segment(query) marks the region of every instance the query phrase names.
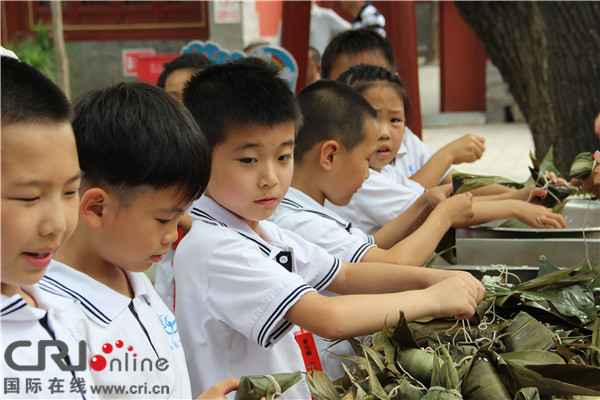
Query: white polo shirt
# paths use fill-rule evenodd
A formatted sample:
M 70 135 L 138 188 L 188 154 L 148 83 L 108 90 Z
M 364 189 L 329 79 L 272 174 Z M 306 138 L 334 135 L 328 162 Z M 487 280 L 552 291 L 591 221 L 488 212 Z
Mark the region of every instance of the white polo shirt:
M 391 163 L 386 166 L 382 169 L 384 173 L 391 170 L 395 170 L 395 172 L 409 178 L 424 166 L 434 154 L 432 150 L 407 127 L 406 126 L 401 147 L 396 156 Z M 438 183 L 442 182 L 451 170 L 451 166 L 441 178 Z
M 357 226 L 365 232 L 372 235 L 385 225 L 408 209 L 412 204 L 425 190 L 421 185 L 402 176 L 394 171 L 386 171 L 378 172 L 370 169 L 370 175 L 353 197 L 348 205 L 341 207 L 336 206 L 326 201 L 325 207 L 333 211 L 345 219 L 352 220 L 353 225 Z
M 34 298 L 39 308 L 29 306 L 19 294 L 10 297 L 2 295 L 1 322 L 2 352 L 2 388 L 0 398 L 6 399 L 25 398 L 80 399 L 90 398 L 84 391 L 89 390 L 90 379 L 86 371 L 62 371 L 50 355 L 59 353 L 56 346 L 47 346 L 41 361 L 38 357 L 39 341 L 61 340 L 68 348 L 69 362 L 71 366 L 87 366 L 87 359 L 79 357 L 78 340 L 69 333 L 72 327 L 69 321 L 83 316 L 73 301 L 62 297 L 50 296 L 35 286 L 25 288 L 26 292 Z M 41 362 L 45 363 L 42 371 L 21 371 L 21 366 L 42 366 Z M 29 345 L 14 344 L 18 341 L 30 341 Z M 13 368 L 12 362 L 16 363 L 16 368 Z M 10 367 L 7 360 L 12 360 Z
M 364 233 L 361 229 L 354 227 L 332 211 L 322 206 L 309 196 L 295 188 L 289 188 L 285 197 L 269 220 L 280 227 L 294 232 L 309 241 L 316 244 L 325 249 L 328 253 L 345 261 L 354 263 L 359 262 L 367 251 L 375 246 L 373 237 Z
M 98 369 L 89 369 L 95 385 L 122 385 L 123 393 L 110 395 L 105 392 L 99 397 L 137 398 L 191 398 L 190 383 L 178 329 L 173 314 L 161 300 L 144 273 L 125 272 L 134 293 L 133 299 L 123 295 L 85 274 L 53 260 L 46 273 L 38 285 L 41 289 L 59 296 L 67 296 L 74 300 L 86 317 L 79 320 L 74 329 L 74 335 L 87 342 L 89 363 Z
M 191 230 L 181 241 L 176 252 L 174 262 L 175 269 L 177 313 L 192 383 L 192 392 L 195 397 L 212 385 L 231 376 L 238 378 L 243 376 L 305 371 L 304 363 L 293 333 L 297 328 L 284 318 L 287 311 L 306 293 L 326 289 L 341 269 L 341 261 L 317 246 L 267 221 L 259 223 L 260 237 L 235 215 L 208 197 L 203 196 L 194 202 L 188 212 L 194 219 Z M 304 380 L 285 392 L 285 397 L 291 399 L 310 399 L 310 393 Z

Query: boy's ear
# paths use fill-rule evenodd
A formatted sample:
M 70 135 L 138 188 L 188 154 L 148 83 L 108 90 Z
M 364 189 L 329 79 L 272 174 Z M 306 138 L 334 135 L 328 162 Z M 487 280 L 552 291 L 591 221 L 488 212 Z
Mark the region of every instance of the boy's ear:
M 81 218 L 92 228 L 99 228 L 102 224 L 106 203 L 110 196 L 109 196 L 107 192 L 102 189 L 97 187 L 93 187 L 85 191 L 81 196 L 79 209 Z
M 331 170 L 333 168 L 333 164 L 340 150 L 341 146 L 336 140 L 330 139 L 322 142 L 320 149 L 321 149 L 320 154 L 319 163 L 322 168 L 327 171 Z

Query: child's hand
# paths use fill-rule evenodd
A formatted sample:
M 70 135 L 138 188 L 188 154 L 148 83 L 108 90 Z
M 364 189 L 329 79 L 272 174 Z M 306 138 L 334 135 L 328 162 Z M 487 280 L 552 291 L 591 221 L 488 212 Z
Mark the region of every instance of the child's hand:
M 585 180 L 579 179 L 572 179 L 571 183 L 575 186 L 581 187 L 584 190 L 589 193 L 593 193 L 596 198 L 600 198 L 600 151 L 597 151 L 592 155 L 597 165 L 590 174 Z
M 549 171 L 548 173 L 547 171 L 547 176 L 550 180 L 551 182 L 555 184 L 558 183 L 563 185 L 568 188 L 569 187 L 568 183 L 565 179 L 561 178 L 558 178 L 554 172 Z
M 450 156 L 451 164 L 458 164 L 467 162 L 470 163 L 480 159 L 485 149 L 484 142 L 485 144 L 485 138 L 472 134 L 468 134 L 448 144 L 439 150 L 446 153 Z
M 475 312 L 477 306 L 481 301 L 485 294 L 485 289 L 479 280 L 467 273 L 469 275 L 457 275 L 443 280 L 424 290 L 430 291 L 430 297 L 434 303 L 439 305 L 439 312 L 432 316 L 436 318 L 452 316 L 458 319 L 466 319 L 472 316 Z
M 431 209 L 434 209 L 439 203 L 448 198 L 452 195 L 452 184 L 447 184 L 443 185 L 437 186 L 427 190 L 424 195 L 425 195 Z
M 559 214 L 553 213 L 551 209 L 546 208 L 540 205 L 524 202 L 519 202 L 519 205 L 516 210 L 516 219 L 530 227 L 543 229 L 556 228 L 558 229 L 566 227 L 566 222 L 563 216 Z
M 238 379 L 231 377 L 227 379 L 216 384 L 212 386 L 199 396 L 196 400 L 209 400 L 211 399 L 226 400 L 226 395 L 231 392 L 237 389 L 240 383 Z
M 450 225 L 454 227 L 459 226 L 469 226 L 470 222 L 474 215 L 472 207 L 473 201 L 473 195 L 469 192 L 464 193 L 452 196 L 440 203 L 436 209 L 436 211 L 441 212 L 444 218 L 449 218 Z
M 532 203 L 539 204 L 539 199 L 545 197 L 549 191 L 540 187 L 536 187 L 534 183 L 521 189 L 515 190 L 511 194 L 509 198 L 518 200 L 527 201 Z

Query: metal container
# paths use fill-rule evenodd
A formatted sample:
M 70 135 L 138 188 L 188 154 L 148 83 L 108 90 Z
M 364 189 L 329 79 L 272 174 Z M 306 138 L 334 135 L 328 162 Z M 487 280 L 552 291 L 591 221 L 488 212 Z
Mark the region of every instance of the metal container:
M 499 226 L 505 221 L 496 221 L 492 223 L 456 230 L 457 258 L 457 265 L 485 265 L 502 264 L 510 266 L 538 266 L 539 255 L 545 255 L 550 262 L 560 266 L 571 267 L 585 260 L 588 255 L 592 261 L 600 261 L 600 201 L 576 200 L 570 200 L 560 212 L 568 223 L 565 229 L 508 228 Z

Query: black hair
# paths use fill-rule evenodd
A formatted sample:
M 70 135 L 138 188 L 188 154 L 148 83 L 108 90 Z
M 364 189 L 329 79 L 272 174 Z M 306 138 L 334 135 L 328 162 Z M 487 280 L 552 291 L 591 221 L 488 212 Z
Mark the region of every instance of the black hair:
M 329 139 L 338 139 L 347 150 L 351 150 L 365 138 L 364 125 L 365 119 L 369 117 L 377 118 L 377 113 L 369 103 L 357 92 L 340 82 L 328 80 L 320 80 L 304 88 L 297 96 L 304 119 L 303 124 L 298 133 L 294 151 L 295 158 L 299 163 L 305 154 L 319 142 Z
M 163 65 L 164 69 L 157 81 L 157 86 L 164 89 L 166 82 L 168 76 L 173 72 L 180 69 L 191 69 L 200 70 L 214 63 L 203 54 L 193 52 L 181 55 L 172 61 Z
M 382 67 L 378 66 L 364 64 L 360 64 L 350 68 L 341 74 L 337 79 L 337 81 L 347 84 L 359 93 L 363 93 L 369 88 L 379 83 L 384 82 L 394 89 L 403 101 L 404 105 L 404 115 L 408 117 L 410 108 L 410 103 L 407 91 L 405 86 L 399 75 L 393 73 Z
M 357 29 L 344 31 L 336 35 L 327 46 L 323 53 L 321 60 L 321 76 L 325 79 L 330 79 L 330 75 L 331 69 L 336 58 L 341 54 L 347 54 L 354 55 L 366 51 L 374 52 L 380 50 L 387 61 L 392 72 L 396 72 L 396 60 L 392 44 L 389 40 L 375 31 L 367 29 Z
M 72 119 L 73 115 L 71 104 L 62 90 L 42 73 L 26 63 L 8 56 L 1 56 L 1 124 L 40 122 L 69 123 Z
M 226 134 L 229 130 L 254 124 L 268 127 L 287 122 L 295 123 L 296 131 L 301 124 L 302 118 L 296 99 L 287 82 L 278 77 L 279 70 L 260 59 L 251 57 L 236 60 L 225 64 L 213 65 L 194 75 L 187 84 L 183 94 L 183 101 L 205 134 L 211 149 L 226 139 Z
M 93 90 L 85 93 L 74 103 L 75 117 L 73 124 L 79 158 L 85 185 L 102 187 L 114 191 L 124 205 L 145 186 L 158 190 L 179 186 L 182 201 L 188 202 L 199 197 L 206 187 L 210 174 L 210 152 L 201 131 L 187 109 L 163 90 L 155 86 L 139 82 L 120 83 L 103 90 Z

